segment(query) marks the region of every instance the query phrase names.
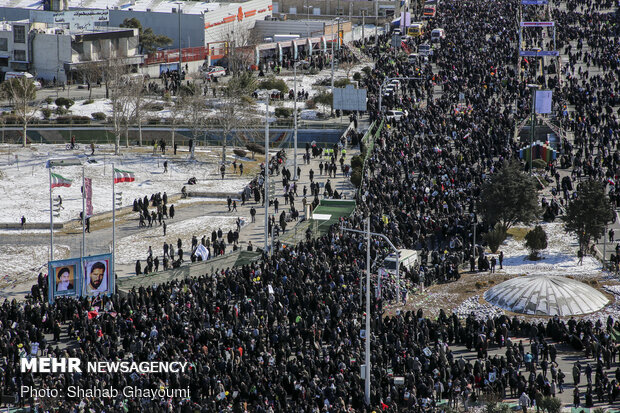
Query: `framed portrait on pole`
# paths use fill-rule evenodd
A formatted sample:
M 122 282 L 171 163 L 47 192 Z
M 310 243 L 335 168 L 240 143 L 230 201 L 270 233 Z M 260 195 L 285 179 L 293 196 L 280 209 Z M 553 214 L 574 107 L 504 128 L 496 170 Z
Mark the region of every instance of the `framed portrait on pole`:
M 81 295 L 81 283 L 80 258 L 74 258 L 65 260 L 51 261 L 48 264 L 48 298 L 50 303 L 53 303 L 57 297 L 67 296 L 74 297 Z
M 114 293 L 114 281 L 112 265 L 112 254 L 103 254 L 101 255 L 85 257 L 83 259 L 83 286 L 82 290 L 84 295 L 88 296 L 107 295 Z

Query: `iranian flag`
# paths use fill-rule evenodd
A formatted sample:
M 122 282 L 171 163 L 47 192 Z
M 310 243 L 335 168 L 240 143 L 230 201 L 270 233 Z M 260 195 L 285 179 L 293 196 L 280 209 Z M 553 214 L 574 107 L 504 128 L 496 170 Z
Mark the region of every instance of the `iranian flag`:
M 135 177 L 133 172 L 121 170 L 119 169 L 114 169 L 114 183 L 127 182 L 131 182 L 135 181 Z
M 65 178 L 62 176 L 58 174 L 52 173 L 51 176 L 51 188 L 60 187 L 70 187 L 72 182 L 72 180 Z

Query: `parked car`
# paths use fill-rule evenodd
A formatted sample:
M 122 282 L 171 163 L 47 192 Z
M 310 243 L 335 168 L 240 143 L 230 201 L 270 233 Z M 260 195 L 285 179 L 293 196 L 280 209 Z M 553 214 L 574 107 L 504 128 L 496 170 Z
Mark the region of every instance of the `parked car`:
M 209 66 L 205 68 L 203 66 L 202 72 L 204 77 L 221 77 L 226 75 L 226 70 L 224 67 L 218 66 Z
M 403 117 L 407 115 L 406 111 L 394 110 L 388 110 L 386 116 L 387 120 L 394 120 L 399 121 Z
M 433 51 L 431 45 L 427 44 L 422 44 L 418 46 L 418 54 L 421 56 L 431 56 L 433 55 Z

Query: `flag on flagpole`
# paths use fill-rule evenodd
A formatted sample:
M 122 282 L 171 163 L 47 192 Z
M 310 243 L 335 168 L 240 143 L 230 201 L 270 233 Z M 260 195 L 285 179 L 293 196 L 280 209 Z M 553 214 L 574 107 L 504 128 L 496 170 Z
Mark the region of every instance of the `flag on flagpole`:
M 59 174 L 51 173 L 51 188 L 60 187 L 69 187 L 71 186 L 72 180 L 65 178 Z
M 85 186 L 86 208 L 86 216 L 89 217 L 93 215 L 92 194 L 92 179 L 90 178 L 86 178 L 84 179 L 85 183 L 84 186 Z
M 131 182 L 135 181 L 135 177 L 133 172 L 121 170 L 119 169 L 114 169 L 114 183 L 125 182 Z

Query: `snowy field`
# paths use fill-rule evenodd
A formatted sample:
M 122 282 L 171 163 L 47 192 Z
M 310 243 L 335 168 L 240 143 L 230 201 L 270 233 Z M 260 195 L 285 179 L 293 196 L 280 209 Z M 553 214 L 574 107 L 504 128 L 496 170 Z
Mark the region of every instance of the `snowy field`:
M 0 245 L 0 256 L 2 256 L 2 265 L 0 269 L 0 288 L 5 289 L 9 289 L 25 282 L 30 285 L 36 280 L 39 272 L 47 273 L 47 264 L 49 257 L 49 244 L 44 243 L 36 245 Z M 68 246 L 64 245 L 54 245 L 55 254 L 54 259 L 62 259 L 69 258 L 70 254 L 70 250 Z
M 592 256 L 584 256 L 582 265 L 578 265 L 578 243 L 575 236 L 564 231 L 564 224 L 557 222 L 552 223 L 542 223 L 541 225 L 547 234 L 548 247 L 540 253 L 544 259 L 537 261 L 528 260 L 529 251 L 525 246 L 525 240 L 518 241 L 512 238 L 508 239 L 499 249 L 504 252 L 503 270 L 496 270 L 500 274 L 504 273 L 514 275 L 534 275 L 538 274 L 566 276 L 570 275 L 579 278 L 599 277 L 602 270 L 602 264 Z
M 135 198 L 147 196 L 159 192 L 167 192 L 168 196 L 180 193 L 182 187 L 190 177 L 197 177 L 198 184 L 187 188 L 195 191 L 238 192 L 247 184 L 250 176 L 239 179 L 228 176 L 225 180 L 221 180 L 216 162 L 191 161 L 183 158 L 168 159 L 168 174 L 163 173 L 163 158 L 159 155 L 153 156 L 151 152 L 123 151 L 121 156 L 112 156 L 113 147 L 105 145 L 98 146 L 95 157 L 88 157 L 84 154 L 91 151 L 83 149 L 70 152 L 60 145 L 40 145 L 34 144 L 26 148 L 11 146 L 0 146 L 0 171 L 2 175 L 0 181 L 0 223 L 19 223 L 22 214 L 28 222 L 38 222 L 49 223 L 49 178 L 46 163 L 49 159 L 79 159 L 85 167 L 85 176 L 93 179 L 93 214 L 112 211 L 112 163 L 118 169 L 134 172 L 136 181 L 116 184 L 116 192 L 122 192 L 122 206 L 132 205 Z M 74 181 L 70 187 L 53 188 L 53 198 L 61 196 L 63 208 L 55 221 L 60 222 L 78 218 L 82 208 L 81 192 L 82 178 L 82 166 L 53 167 L 53 172 Z
M 191 236 L 195 234 L 199 242 L 203 235 L 210 239 L 213 230 L 217 230 L 221 228 L 225 235 L 230 230 L 236 231 L 236 217 L 205 216 L 181 221 L 167 220 L 167 226 L 166 237 L 163 236 L 163 230 L 161 226 L 157 226 L 122 239 L 117 242 L 116 260 L 117 264 L 132 264 L 139 259 L 143 261 L 147 259 L 149 246 L 151 246 L 154 254 L 161 257 L 163 254 L 163 245 L 164 241 L 169 244 L 172 243 L 176 252 L 177 246 L 177 239 L 183 239 L 184 261 L 190 261 L 189 255 L 191 251 Z M 247 218 L 241 216 L 241 219 L 247 222 Z

